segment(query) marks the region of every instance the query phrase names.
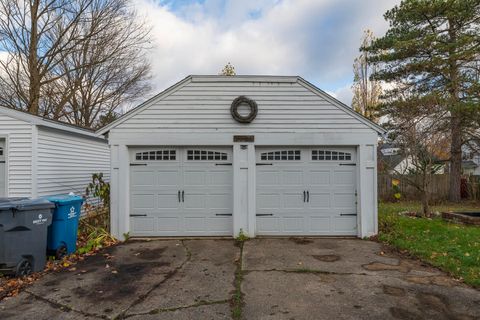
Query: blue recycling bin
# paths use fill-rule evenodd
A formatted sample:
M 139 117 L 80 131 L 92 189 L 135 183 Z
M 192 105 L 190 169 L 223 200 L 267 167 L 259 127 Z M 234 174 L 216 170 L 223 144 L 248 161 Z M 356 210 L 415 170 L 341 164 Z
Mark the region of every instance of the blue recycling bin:
M 81 207 L 83 202 L 83 198 L 76 195 L 57 195 L 47 197 L 45 198 L 56 205 L 53 214 L 52 224 L 48 228 L 47 250 L 49 254 L 53 254 L 58 259 L 59 259 L 68 254 L 74 253 L 76 250 L 76 245 L 79 219 L 81 211 Z

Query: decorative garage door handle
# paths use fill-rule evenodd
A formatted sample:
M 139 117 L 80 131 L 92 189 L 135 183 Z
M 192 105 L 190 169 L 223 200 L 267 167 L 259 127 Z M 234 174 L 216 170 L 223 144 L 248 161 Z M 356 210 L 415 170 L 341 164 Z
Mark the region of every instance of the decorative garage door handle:
M 184 202 L 184 197 L 185 193 L 183 189 L 182 191 L 182 202 Z
M 354 163 L 341 163 L 338 165 L 343 166 L 356 166 L 356 164 Z
M 181 192 L 182 191 L 178 190 L 178 202 L 181 202 Z
M 216 214 L 216 216 L 232 216 L 232 213 L 222 213 L 220 214 Z
M 256 216 L 273 216 L 273 214 L 256 214 Z
M 309 202 L 309 191 L 307 191 L 307 202 Z
M 303 202 L 306 202 L 306 192 L 304 189 L 303 194 Z
M 341 213 L 340 216 L 357 216 L 357 214 L 355 213 Z
M 130 217 L 145 217 L 148 215 L 146 214 L 130 214 Z
M 273 163 L 256 163 L 257 166 L 273 166 Z
M 232 163 L 216 163 L 215 166 L 232 166 Z

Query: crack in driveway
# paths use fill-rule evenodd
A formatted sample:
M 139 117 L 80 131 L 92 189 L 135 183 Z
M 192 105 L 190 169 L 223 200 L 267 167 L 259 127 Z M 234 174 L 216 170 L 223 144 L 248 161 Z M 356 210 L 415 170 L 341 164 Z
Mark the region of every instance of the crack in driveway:
M 200 301 L 194 304 L 190 305 L 173 307 L 169 308 L 158 308 L 145 312 L 125 315 L 120 319 L 125 319 L 136 316 L 148 315 L 152 315 L 161 313 L 172 312 L 185 309 L 194 308 L 211 305 L 226 304 L 230 302 L 230 299 L 223 299 L 225 300 L 205 301 Z

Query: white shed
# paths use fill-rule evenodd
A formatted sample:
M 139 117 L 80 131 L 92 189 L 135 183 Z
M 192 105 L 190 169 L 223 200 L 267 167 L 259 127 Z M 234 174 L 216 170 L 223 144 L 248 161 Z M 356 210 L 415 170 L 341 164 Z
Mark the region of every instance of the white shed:
M 55 121 L 49 120 L 27 113 L 3 107 L 0 107 L 0 197 L 36 197 L 73 192 L 79 194 L 83 194 L 94 173 L 103 172 L 107 180 L 109 176 L 109 148 L 105 137 L 96 135 L 93 131 Z
M 111 225 L 114 236 L 121 238 L 125 232 L 132 236 L 236 236 L 242 232 L 251 237 L 259 235 L 300 236 L 326 235 L 366 237 L 377 233 L 377 188 L 376 149 L 378 137 L 384 130 L 300 77 L 260 76 L 189 76 L 131 111 L 99 132 L 108 135 L 111 152 L 111 198 L 112 204 Z

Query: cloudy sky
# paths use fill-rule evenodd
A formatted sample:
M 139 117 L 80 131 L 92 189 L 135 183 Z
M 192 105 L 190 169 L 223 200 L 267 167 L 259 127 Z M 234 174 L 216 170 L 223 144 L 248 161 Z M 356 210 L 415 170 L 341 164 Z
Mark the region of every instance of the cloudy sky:
M 227 61 L 233 64 L 238 74 L 299 75 L 350 105 L 351 101 L 352 65 L 354 59 L 358 54 L 359 43 L 364 29 L 372 29 L 376 35 L 382 35 L 389 25 L 383 20 L 383 13 L 397 4 L 400 0 L 155 0 L 136 0 L 135 4 L 139 15 L 145 18 L 152 28 L 153 47 L 151 51 L 151 59 L 153 70 L 154 91 L 158 92 L 168 87 L 189 74 L 218 74 Z

